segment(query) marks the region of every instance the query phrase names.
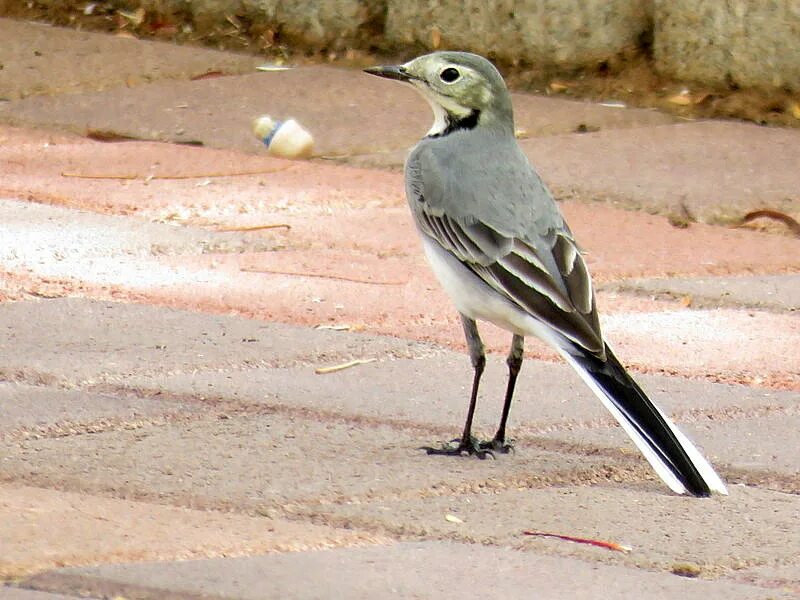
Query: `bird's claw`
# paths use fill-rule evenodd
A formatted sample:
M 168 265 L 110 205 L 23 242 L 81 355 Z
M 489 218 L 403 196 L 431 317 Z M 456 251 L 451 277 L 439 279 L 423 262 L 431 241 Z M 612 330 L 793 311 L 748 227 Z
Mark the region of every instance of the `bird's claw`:
M 450 444 L 444 444 L 438 448 L 427 446 L 421 447 L 420 450 L 425 450 L 428 455 L 459 456 L 474 456 L 482 460 L 489 458 L 496 459 L 495 452 L 499 451 L 505 454 L 508 450 L 498 449 L 493 446 L 493 442 L 483 442 L 470 437 L 469 441 L 461 440 L 452 440 Z M 454 442 L 458 444 L 453 446 Z
M 489 441 L 483 441 L 479 443 L 480 449 L 490 451 L 494 453 L 507 454 L 514 451 L 513 441 L 507 443 L 503 440 L 494 439 Z

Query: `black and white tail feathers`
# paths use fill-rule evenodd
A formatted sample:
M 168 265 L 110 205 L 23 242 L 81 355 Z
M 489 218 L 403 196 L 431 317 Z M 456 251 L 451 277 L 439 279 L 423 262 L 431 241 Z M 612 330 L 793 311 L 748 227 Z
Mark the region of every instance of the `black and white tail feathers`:
M 653 404 L 606 345 L 606 361 L 585 353 L 571 353 L 562 349 L 562 354 L 617 420 L 664 482 L 675 492 L 681 494 L 687 492 L 696 496 L 707 496 L 714 492 L 727 495 L 727 489 L 713 468 L 692 443 L 657 406 Z

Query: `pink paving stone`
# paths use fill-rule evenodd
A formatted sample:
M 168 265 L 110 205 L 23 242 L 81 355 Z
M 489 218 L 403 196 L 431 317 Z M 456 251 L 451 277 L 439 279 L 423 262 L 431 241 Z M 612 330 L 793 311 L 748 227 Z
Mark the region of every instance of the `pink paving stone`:
M 291 246 L 340 247 L 384 254 L 418 254 L 419 248 L 405 204 L 401 174 L 314 162 L 292 162 L 237 152 L 146 142 L 103 143 L 12 128 L 2 127 L 0 137 L 8 136 L 8 143 L 0 148 L 4 176 L 0 184 L 0 194 L 100 212 L 123 214 L 136 213 L 151 219 L 219 227 L 287 223 L 294 228 L 282 241 Z M 685 230 L 670 227 L 662 217 L 620 210 L 600 204 L 565 202 L 561 207 L 583 247 L 589 251 L 588 260 L 596 281 L 633 276 L 752 273 L 775 273 L 800 269 L 800 240 L 696 224 Z M 67 176 L 63 173 L 120 177 L 138 175 L 138 179 L 90 179 Z M 259 175 L 219 177 L 215 175 L 251 172 Z M 191 177 L 187 179 L 160 179 L 156 177 Z
M 106 213 L 125 214 L 147 211 L 148 216 L 184 220 L 188 218 L 213 221 L 217 218 L 261 211 L 268 207 L 291 210 L 293 203 L 324 204 L 378 202 L 400 202 L 403 193 L 397 174 L 357 169 L 325 163 L 295 162 L 238 152 L 149 142 L 102 143 L 64 136 L 49 137 L 39 132 L 31 132 L 31 140 L 25 140 L 25 130 L 0 127 L 0 141 L 5 134 L 10 140 L 0 148 L 3 178 L 0 182 L 0 194 Z
M 3 128 L 9 142 L 0 152 L 6 175 L 0 183 L 0 194 L 60 204 L 71 207 L 217 228 L 285 224 L 292 228 L 246 234 L 273 242 L 278 250 L 262 253 L 155 256 L 147 260 L 183 273 L 166 285 L 146 286 L 134 278 L 104 282 L 83 280 L 80 273 L 58 276 L 16 272 L 6 277 L 5 295 L 12 298 L 21 289 L 127 299 L 216 312 L 233 312 L 254 317 L 302 324 L 347 323 L 358 329 L 440 342 L 460 349 L 463 345 L 456 315 L 426 266 L 403 198 L 402 174 L 314 162 L 290 162 L 236 152 L 144 142 L 102 143 Z M 796 316 L 734 311 L 694 311 L 678 308 L 676 304 L 623 295 L 600 294 L 599 303 L 608 336 L 624 359 L 643 369 L 793 388 L 800 386 L 796 353 L 800 340 Z M 569 201 L 561 207 L 587 254 L 587 260 L 597 283 L 642 276 L 778 273 L 800 270 L 800 239 L 696 224 L 686 229 L 673 228 L 663 217 L 619 210 L 607 205 Z M 63 172 L 102 175 L 195 176 L 190 179 L 88 179 L 62 176 Z M 488 327 L 487 340 L 491 350 L 505 351 L 508 335 Z M 213 274 L 214 285 L 193 284 L 191 273 Z M 529 355 L 552 358 L 554 353 L 531 341 Z M 218 177 L 214 174 L 259 171 L 259 175 Z
M 250 317 L 314 326 L 322 324 L 349 324 L 352 329 L 437 342 L 458 349 L 464 349 L 460 325 L 448 299 L 424 270 L 423 275 L 391 292 L 380 286 L 327 279 L 229 272 L 232 277 L 226 283 L 209 286 L 179 284 L 144 289 L 133 282 L 128 285 L 101 286 L 52 281 L 44 288 L 46 294 L 73 293 L 88 297 L 140 301 L 193 310 L 239 314 Z M 722 310 L 718 311 L 668 310 L 666 303 L 659 303 L 654 310 L 605 310 L 602 319 L 606 335 L 623 360 L 639 371 L 669 373 L 714 380 L 800 390 L 800 374 L 796 352 L 800 344 L 800 323 L 795 316 L 751 311 Z M 505 352 L 510 336 L 490 325 L 482 327 L 489 351 Z M 528 340 L 527 354 L 531 357 L 555 359 L 554 353 L 536 340 Z M 42 290 L 33 281 L 24 287 L 30 290 Z M 600 304 L 605 304 L 608 297 L 602 294 Z

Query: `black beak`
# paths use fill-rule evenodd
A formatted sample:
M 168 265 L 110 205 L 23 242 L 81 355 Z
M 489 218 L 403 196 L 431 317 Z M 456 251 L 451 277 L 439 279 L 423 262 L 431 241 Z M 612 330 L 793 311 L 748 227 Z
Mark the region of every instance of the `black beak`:
M 366 73 L 384 78 L 406 82 L 417 78 L 407 72 L 405 66 L 376 66 L 364 69 Z

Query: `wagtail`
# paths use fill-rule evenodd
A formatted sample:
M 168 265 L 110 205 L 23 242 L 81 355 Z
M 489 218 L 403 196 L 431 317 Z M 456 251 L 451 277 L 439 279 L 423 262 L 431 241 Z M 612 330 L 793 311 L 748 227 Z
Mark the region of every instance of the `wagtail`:
M 458 52 L 435 52 L 399 65 L 368 68 L 366 73 L 411 84 L 430 103 L 435 121 L 425 137 L 412 150 L 405 165 L 406 195 L 430 265 L 461 316 L 474 374 L 464 433 L 456 445 L 427 449 L 430 454 L 486 456 L 494 452 L 507 452 L 506 427 L 515 385 L 522 364 L 524 336 L 535 336 L 552 346 L 575 370 L 617 420 L 665 483 L 675 492 L 706 496 L 713 492 L 728 494 L 723 481 L 691 442 L 647 396 L 627 372 L 603 339 L 590 275 L 577 244 L 551 194 L 518 145 L 515 135 L 511 98 L 501 74 L 488 60 L 473 54 Z M 492 441 L 476 441 L 471 431 L 480 380 L 486 360 L 476 320 L 489 321 L 513 334 L 508 359 L 509 377 L 500 424 Z

